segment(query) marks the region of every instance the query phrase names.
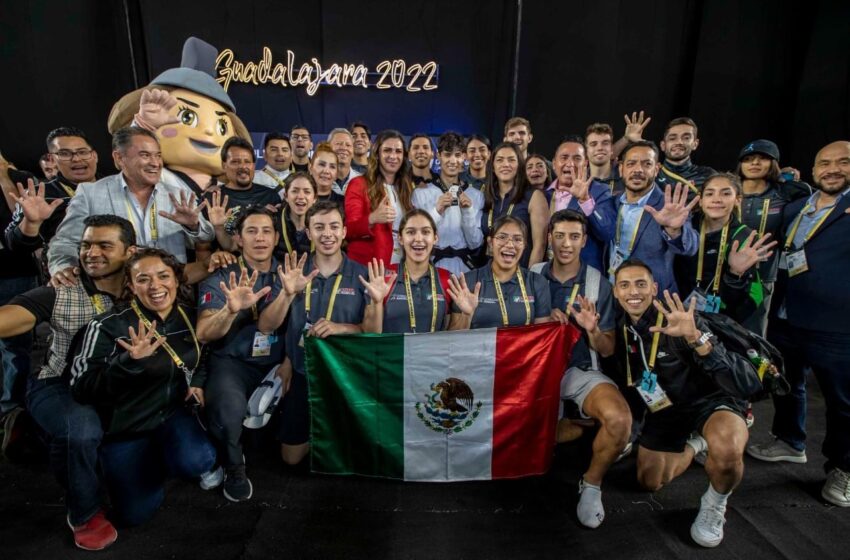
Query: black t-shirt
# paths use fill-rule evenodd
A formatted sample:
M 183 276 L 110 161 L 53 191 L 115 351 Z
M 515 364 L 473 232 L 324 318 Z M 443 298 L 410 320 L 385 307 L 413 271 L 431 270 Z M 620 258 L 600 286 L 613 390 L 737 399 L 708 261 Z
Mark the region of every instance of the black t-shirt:
M 295 171 L 296 172 L 300 171 L 305 172 L 309 172 L 309 163 L 305 164 L 300 164 L 293 162 L 291 166 Z
M 232 236 L 235 232 L 235 225 L 238 220 L 241 209 L 250 206 L 281 205 L 281 199 L 273 189 L 255 183 L 248 189 L 241 190 L 229 188 L 223 185 L 219 187 L 223 199 L 225 195 L 228 197 L 227 208 L 235 210 L 225 226 L 225 230 Z M 212 193 L 206 193 L 205 198 L 210 205 L 212 201 Z

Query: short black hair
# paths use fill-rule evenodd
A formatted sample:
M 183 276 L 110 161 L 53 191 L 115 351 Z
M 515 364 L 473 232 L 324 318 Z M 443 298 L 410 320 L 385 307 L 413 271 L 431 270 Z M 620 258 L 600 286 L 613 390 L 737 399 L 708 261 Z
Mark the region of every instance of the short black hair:
M 310 135 L 312 141 L 312 135 L 308 127 L 302 124 L 296 124 L 292 126 L 290 130 L 290 134 L 292 134 L 295 130 L 302 129 L 307 131 L 308 135 Z
M 466 139 L 465 149 L 471 141 L 476 140 L 482 143 L 486 146 L 488 150 L 491 149 L 491 144 L 490 139 L 486 136 L 478 133 L 469 135 Z
M 236 147 L 245 149 L 251 153 L 252 161 L 256 162 L 256 155 L 252 145 L 246 140 L 238 136 L 233 136 L 225 142 L 221 150 L 221 162 L 227 162 L 228 153 L 231 148 Z
M 430 136 L 426 133 L 422 132 L 419 132 L 412 135 L 409 140 L 408 146 L 412 146 L 413 141 L 416 139 L 423 138 L 427 139 L 433 152 L 434 150 L 434 145 L 432 140 Z
M 108 214 L 89 215 L 84 220 L 84 228 L 95 227 L 115 227 L 119 228 L 120 232 L 119 238 L 126 248 L 137 245 L 137 241 L 135 229 L 131 222 L 125 218 L 116 215 Z
M 463 137 L 458 133 L 451 131 L 447 131 L 440 135 L 437 142 L 437 152 L 451 152 L 458 150 L 462 152 L 465 151 L 465 143 Z
M 264 206 L 254 205 L 250 205 L 240 210 L 236 221 L 234 231 L 241 235 L 244 224 L 248 217 L 256 215 L 263 215 L 268 217 L 271 221 L 276 233 L 279 230 L 277 226 L 278 222 L 275 218 Z
M 151 138 L 159 144 L 159 141 L 154 133 L 146 129 L 134 126 L 119 128 L 113 133 L 112 144 L 113 151 L 117 151 L 123 154 L 132 143 L 132 139 L 137 136 L 145 136 Z
M 625 146 L 620 155 L 620 162 L 624 161 L 626 156 L 629 151 L 633 149 L 642 147 L 651 149 L 654 153 L 656 157 L 656 161 L 660 161 L 660 151 L 657 145 L 653 141 L 647 140 L 642 140 L 635 142 L 631 142 Z
M 628 258 L 619 265 L 615 271 L 614 275 L 615 279 L 619 275 L 620 271 L 627 268 L 636 267 L 641 268 L 647 271 L 652 279 L 654 280 L 653 272 L 649 265 L 642 260 L 637 258 Z
M 511 224 L 518 226 L 522 233 L 525 244 L 529 242 L 529 233 L 528 228 L 525 222 L 513 216 L 507 215 L 503 215 L 495 220 L 489 233 L 489 237 L 493 238 L 497 233 L 501 229 L 505 226 Z
M 585 142 L 585 138 L 579 134 L 568 134 L 563 136 L 558 145 L 558 147 L 565 143 L 576 143 L 584 146 Z
M 553 231 L 556 224 L 564 222 L 574 222 L 582 224 L 583 233 L 587 233 L 588 220 L 585 215 L 574 210 L 566 209 L 555 212 L 551 217 L 549 223 L 549 232 Z
M 58 137 L 78 137 L 84 140 L 89 147 L 92 147 L 85 133 L 81 129 L 74 127 L 58 127 L 49 132 L 46 138 L 46 144 L 48 151 L 50 150 L 52 141 Z
M 340 214 L 343 224 L 345 223 L 345 212 L 342 206 L 336 202 L 329 200 L 319 200 L 307 210 L 305 217 L 305 225 L 309 228 L 310 221 L 312 217 L 318 214 L 325 214 L 331 212 L 336 211 Z
M 365 133 L 371 138 L 371 133 L 370 129 L 367 124 L 361 121 L 355 121 L 350 124 L 349 130 L 353 135 L 354 129 L 358 127 L 364 129 Z
M 273 140 L 283 140 L 287 142 L 291 146 L 290 139 L 288 135 L 282 132 L 278 131 L 274 131 L 266 134 L 264 138 L 263 145 L 264 151 L 268 146 L 269 142 Z

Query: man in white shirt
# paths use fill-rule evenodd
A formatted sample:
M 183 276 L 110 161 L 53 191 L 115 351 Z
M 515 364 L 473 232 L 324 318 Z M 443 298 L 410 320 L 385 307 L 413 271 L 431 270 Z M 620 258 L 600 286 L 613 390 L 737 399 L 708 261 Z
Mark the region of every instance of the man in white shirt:
M 277 189 L 283 198 L 284 181 L 292 171 L 292 152 L 289 137 L 281 132 L 268 132 L 264 139 L 263 158 L 266 162 L 266 166 L 255 175 L 253 182 L 267 187 Z
M 328 140 L 337 156 L 338 161 L 337 172 L 337 178 L 331 189 L 341 195 L 344 195 L 350 181 L 355 178 L 363 174 L 352 168 L 352 158 L 354 154 L 354 140 L 350 131 L 344 128 L 335 128 L 328 134 Z

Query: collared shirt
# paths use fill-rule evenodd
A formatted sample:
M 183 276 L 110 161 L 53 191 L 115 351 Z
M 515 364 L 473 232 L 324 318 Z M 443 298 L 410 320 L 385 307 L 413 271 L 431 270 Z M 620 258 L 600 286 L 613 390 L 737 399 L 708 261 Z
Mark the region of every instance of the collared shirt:
M 332 190 L 336 193 L 344 196 L 346 190 L 351 180 L 359 176 L 364 175 L 352 167 L 349 172 L 348 176 L 344 179 L 337 178 L 332 186 Z
M 330 320 L 336 323 L 358 325 L 362 323 L 366 305 L 371 301 L 358 276 L 369 277 L 366 267 L 344 256 L 341 268 L 327 277 L 318 274 L 311 282 L 309 324 L 315 324 L 320 318 L 325 318 L 334 292 L 333 288 L 338 276 L 342 275 L 336 294 Z M 304 361 L 305 357 L 302 339 L 308 320 L 305 303 L 306 299 L 306 291 L 297 295 L 290 306 L 286 331 L 286 352 L 292 362 L 294 371 L 300 374 L 305 374 Z M 309 256 L 304 270 L 314 269 L 313 255 Z
M 478 178 L 472 175 L 468 168 L 459 175 L 459 179 L 465 183 L 478 190 L 480 190 L 487 178 Z
M 491 225 L 491 216 L 493 225 L 497 219 L 505 215 L 509 215 L 520 220 L 525 223 L 528 234 L 528 238 L 521 259 L 521 265 L 526 266 L 529 261 L 533 243 L 531 221 L 529 206 L 531 198 L 536 190 L 532 188 L 528 188 L 523 198 L 515 203 L 512 202 L 516 186 L 503 197 L 497 192 L 493 194 L 494 201 L 492 209 L 482 209 L 481 222 L 481 227 L 482 233 L 485 237 L 489 234 Z
M 793 247 L 798 248 L 803 246 L 806 238 L 812 229 L 819 224 L 826 214 L 836 207 L 843 197 L 850 191 L 850 187 L 838 195 L 833 203 L 816 210 L 816 204 L 821 191 L 819 191 L 810 196 L 804 208 L 810 207 L 809 212 L 801 212 L 802 217 L 793 240 Z
M 213 356 L 227 357 L 260 366 L 279 364 L 283 360 L 284 344 L 281 328 L 267 336 L 270 344 L 269 356 L 253 356 L 253 349 L 258 330 L 253 307 L 239 312 L 224 337 L 211 344 L 211 352 Z M 238 280 L 241 274 L 241 264 L 237 262 L 226 267 L 218 269 L 202 282 L 199 290 L 198 313 L 208 310 L 218 310 L 227 305 L 227 298 L 220 286 L 222 282 L 229 287 L 229 277 L 232 272 Z M 278 262 L 273 258 L 268 272 L 258 272 L 258 277 L 252 291 L 256 292 L 267 286 L 272 288 L 270 292 L 256 304 L 257 317 L 278 295 L 281 287 L 277 272 Z M 215 370 L 216 360 L 211 360 L 209 366 L 211 370 Z M 255 271 L 246 263 L 247 272 L 249 276 Z
M 499 283 L 508 317 L 508 326 L 525 325 L 528 318 L 528 324 L 533 324 L 535 319 L 551 316 L 551 301 L 547 280 L 538 274 L 520 267 L 519 272 L 523 278 L 531 317 L 526 316 L 526 307 L 516 273 L 509 281 Z M 470 328 L 503 327 L 503 323 L 500 304 L 496 290 L 491 265 L 488 265 L 465 273 L 466 284 L 473 291 L 476 283 L 481 282 L 478 306 L 473 315 Z M 461 313 L 454 303 L 452 309 L 452 313 Z
M 416 328 L 415 332 L 410 326 L 410 310 L 405 285 L 403 264 L 400 263 L 397 278 L 385 304 L 383 326 L 383 333 L 404 333 L 417 332 L 422 333 L 431 332 L 431 325 L 433 320 L 436 332 L 446 329 L 446 318 L 449 311 L 446 304 L 446 299 L 439 278 L 438 270 L 434 270 L 435 287 L 437 306 L 437 315 L 434 321 L 431 277 L 430 270 L 425 272 L 418 280 L 410 280 L 410 285 Z
M 636 202 L 628 202 L 625 193 L 620 196 L 620 206 L 618 218 L 620 229 L 612 243 L 615 250 L 620 249 L 624 254 L 628 251 L 631 240 L 637 229 L 645 207 L 653 191 L 654 187 Z M 619 237 L 619 247 L 615 240 Z
M 476 189 L 470 188 L 465 185 L 461 187 L 463 193 L 471 199 L 472 206 L 463 208 L 459 205 L 446 207 L 442 215 L 436 210 L 437 200 L 448 190 L 443 188 L 441 183 L 436 182 L 416 188 L 413 193 L 412 202 L 414 207 L 427 211 L 432 217 L 437 225 L 438 242 L 435 247 L 442 248 L 465 249 L 475 249 L 482 245 L 483 235 L 481 228 L 481 219 L 484 202 L 483 194 Z M 447 257 L 434 262 L 440 267 L 446 269 L 455 274 L 459 274 L 469 270 L 460 257 Z
M 158 184 L 154 186 L 148 199 L 146 206 L 142 208 L 140 203 L 129 187 L 122 172 L 120 178 L 126 201 L 130 205 L 129 208 L 132 212 L 128 217 L 133 225 L 136 232 L 138 245 L 152 247 L 157 247 L 158 240 L 152 239 L 152 226 L 157 225 L 157 236 L 161 235 L 161 231 L 157 224 L 160 217 L 158 214 L 159 208 L 152 212 L 152 207 L 155 202 Z
M 569 304 L 574 286 L 577 282 L 579 286 L 573 305 L 572 311 L 578 310 L 578 296 L 586 297 L 587 289 L 586 281 L 588 265 L 582 262 L 578 275 L 562 283 L 552 275 L 550 262 L 544 265 L 540 274 L 548 281 L 552 307 L 565 311 Z M 597 312 L 600 316 L 598 324 L 599 331 L 606 332 L 614 330 L 616 325 L 611 284 L 605 279 L 603 274 L 599 272 L 599 285 L 597 299 L 595 303 Z M 577 367 L 587 370 L 594 367 L 599 368 L 598 359 L 595 363 L 591 356 L 591 350 L 588 336 L 585 330 L 577 325 L 571 314 L 571 321 L 579 330 L 582 334 L 573 349 L 569 367 Z
M 558 180 L 556 179 L 546 190 L 551 192 L 550 198 L 555 201 L 550 205 L 551 213 L 566 209 L 569 205 L 573 197 L 569 191 L 562 190 L 558 190 Z M 583 213 L 587 216 L 591 215 L 595 207 L 595 199 L 588 194 L 588 198 L 585 202 L 577 201 Z

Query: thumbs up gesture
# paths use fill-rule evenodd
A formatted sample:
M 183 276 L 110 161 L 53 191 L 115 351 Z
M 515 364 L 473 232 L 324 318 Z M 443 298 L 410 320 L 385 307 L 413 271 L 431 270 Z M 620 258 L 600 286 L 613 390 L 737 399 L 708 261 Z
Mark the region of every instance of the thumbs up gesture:
M 378 223 L 393 223 L 396 217 L 396 210 L 388 196 L 385 196 L 374 211 L 369 216 L 369 221 L 370 225 Z

